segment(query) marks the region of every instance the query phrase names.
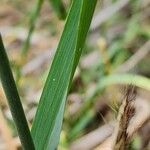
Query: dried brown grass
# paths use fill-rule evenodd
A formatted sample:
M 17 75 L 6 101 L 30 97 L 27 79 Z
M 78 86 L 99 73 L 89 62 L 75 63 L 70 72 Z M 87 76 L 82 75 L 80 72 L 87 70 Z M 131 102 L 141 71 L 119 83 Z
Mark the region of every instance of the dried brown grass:
M 135 86 L 134 88 L 131 84 L 127 89 L 125 97 L 120 107 L 117 119 L 117 123 L 116 124 L 115 129 L 111 136 L 105 139 L 105 141 L 98 146 L 95 150 L 124 150 L 128 149 L 128 144 L 129 146 L 130 141 L 134 134 L 136 132 L 150 120 L 150 103 L 149 101 L 138 96 L 137 97 Z
M 118 122 L 117 126 L 115 130 L 114 139 L 114 144 L 113 146 L 115 150 L 125 150 L 127 146 L 129 141 L 128 136 L 127 128 L 128 128 L 131 118 L 133 117 L 135 113 L 135 109 L 134 105 L 136 96 L 136 91 L 134 86 L 130 85 L 127 89 L 125 97 L 123 101 L 119 110 L 118 119 L 117 117 L 118 121 Z

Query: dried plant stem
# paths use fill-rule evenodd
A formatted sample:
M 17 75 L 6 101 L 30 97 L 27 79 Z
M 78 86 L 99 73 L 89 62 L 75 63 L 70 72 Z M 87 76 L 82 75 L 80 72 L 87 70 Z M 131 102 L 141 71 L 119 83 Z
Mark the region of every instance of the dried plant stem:
M 114 146 L 113 146 L 115 150 L 125 150 L 128 144 L 129 140 L 128 136 L 127 129 L 129 125 L 129 123 L 134 114 L 135 110 L 134 106 L 133 106 L 136 94 L 135 89 L 136 88 L 131 85 L 127 88 L 126 97 L 125 95 L 125 100 L 123 101 L 119 111 L 118 120 L 118 125 L 115 130 L 115 139 Z
M 133 134 L 139 130 L 144 124 L 150 120 L 150 109 L 149 100 L 144 99 L 140 97 L 137 97 L 135 101 L 133 109 L 134 109 L 135 106 L 135 113 L 133 117 L 131 112 L 131 118 L 130 116 L 128 127 L 126 131 L 126 134 L 127 138 L 125 138 L 126 142 L 124 143 L 124 147 L 125 149 L 128 144 L 129 140 L 133 137 Z M 115 149 L 114 146 L 116 143 L 117 137 L 119 132 L 120 118 L 122 118 L 118 116 L 118 122 L 116 122 L 115 127 L 115 131 L 113 131 L 112 136 L 108 137 L 103 143 L 98 146 L 95 150 L 103 150 L 108 149 L 106 150 L 111 150 Z M 121 110 L 118 112 L 123 112 L 125 105 L 125 103 L 121 105 Z M 120 116 L 123 116 L 123 113 L 119 113 Z M 125 145 L 126 143 L 126 147 Z M 103 132 L 102 133 L 103 135 Z

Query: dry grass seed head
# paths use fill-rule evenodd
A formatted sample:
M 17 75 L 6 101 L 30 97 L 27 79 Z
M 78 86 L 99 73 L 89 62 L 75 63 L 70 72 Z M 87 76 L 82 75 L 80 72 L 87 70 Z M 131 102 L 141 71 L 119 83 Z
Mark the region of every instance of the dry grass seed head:
M 133 85 L 129 85 L 126 90 L 125 98 L 124 99 L 120 107 L 118 116 L 117 120 L 118 118 L 118 125 L 115 130 L 116 130 L 115 133 L 114 138 L 115 138 L 114 142 L 114 146 L 113 146 L 115 150 L 124 149 L 125 149 L 126 146 L 128 142 L 128 138 L 127 140 L 128 135 L 127 130 L 129 123 L 135 112 L 134 101 L 135 103 L 136 93 L 136 89 Z

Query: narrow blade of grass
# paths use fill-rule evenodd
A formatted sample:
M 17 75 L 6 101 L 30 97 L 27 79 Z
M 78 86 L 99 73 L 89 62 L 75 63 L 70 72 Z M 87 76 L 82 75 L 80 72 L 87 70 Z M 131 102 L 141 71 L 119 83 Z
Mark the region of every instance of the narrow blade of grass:
M 48 149 L 53 150 L 55 149 L 58 143 L 63 117 L 64 108 L 68 90 L 73 77 L 74 72 L 80 58 L 86 37 L 91 21 L 94 11 L 97 0 L 76 0 L 72 2 L 72 6 L 67 19 L 64 30 L 57 49 L 50 71 L 43 91 L 38 108 L 31 132 L 35 142 L 36 148 L 38 150 Z
M 22 52 L 22 54 L 23 56 L 27 54 L 30 44 L 30 41 L 32 36 L 33 30 L 34 32 L 35 25 L 37 18 L 39 15 L 42 5 L 44 1 L 45 0 L 37 0 L 32 12 L 30 18 L 31 16 L 30 21 L 29 25 L 30 25 L 27 37 L 23 45 Z
M 78 136 L 80 132 L 81 134 L 83 130 L 87 125 L 94 117 L 95 116 L 95 112 L 92 108 L 91 110 L 89 110 L 85 113 L 83 118 L 79 120 L 77 124 L 74 126 L 73 127 L 71 130 L 69 136 L 68 134 L 68 139 L 71 141 L 75 140 L 73 139 L 76 138 L 77 134 Z
M 120 84 L 124 85 L 127 84 L 131 84 L 144 89 L 146 90 L 150 90 L 150 79 L 146 77 L 140 75 L 136 75 L 127 73 L 125 74 L 115 74 L 109 75 L 100 79 L 100 81 L 98 82 L 96 87 L 94 91 L 93 89 L 93 92 L 88 98 L 85 104 L 84 103 L 82 110 L 81 108 L 82 113 L 81 114 L 90 107 L 91 103 L 93 103 L 93 100 L 94 98 L 97 94 L 98 93 L 102 92 L 106 87 L 111 85 Z
M 97 85 L 95 89 L 91 95 L 87 100 L 85 104 L 84 103 L 82 110 L 81 108 L 82 113 L 80 114 L 84 114 L 85 110 L 87 110 L 90 106 L 92 102 L 93 104 L 93 99 L 97 93 L 99 93 L 103 91 L 107 86 L 111 85 L 120 84 L 124 85 L 127 84 L 131 84 L 138 87 L 148 90 L 150 90 L 150 79 L 146 77 L 140 75 L 136 75 L 125 73 L 127 74 L 115 74 L 109 75 L 105 77 L 101 78 Z
M 22 56 L 26 55 L 30 46 L 30 44 L 31 38 L 35 28 L 36 21 L 38 17 L 43 4 L 44 0 L 36 0 L 36 2 L 32 12 L 31 13 L 29 25 L 29 29 L 27 37 L 23 45 L 22 50 Z M 57 14 L 60 19 L 65 19 L 66 17 L 66 11 L 64 6 L 61 0 L 49 0 Z
M 102 79 L 99 84 L 98 89 L 101 89 L 109 85 L 116 84 L 131 84 L 147 90 L 150 90 L 150 79 L 146 77 L 139 75 L 130 74 L 126 73 L 127 74 L 113 74 L 103 78 Z
M 81 109 L 79 113 L 78 111 L 78 114 L 82 114 L 81 115 L 77 117 L 74 121 L 74 126 L 72 126 L 72 128 L 70 132 L 69 138 L 71 138 L 71 140 L 76 137 L 83 128 L 79 127 L 80 123 L 84 122 L 85 118 L 91 109 L 92 104 L 94 104 L 96 99 L 94 98 L 98 93 L 102 93 L 102 92 L 107 86 L 119 84 L 125 85 L 126 84 L 130 85 L 131 84 L 140 88 L 142 88 L 146 90 L 150 90 L 150 79 L 140 75 L 136 75 L 125 73 L 127 74 L 115 74 L 109 75 L 105 77 L 104 77 L 98 82 L 96 87 L 92 94 L 89 96 L 84 104 Z M 89 118 L 92 120 L 93 117 Z M 94 114 L 93 115 L 94 117 Z M 86 124 L 85 125 L 86 127 Z
M 30 150 L 34 150 L 34 146 L 30 133 L 27 122 L 23 109 L 20 99 L 15 83 L 12 72 L 11 71 L 7 55 L 5 51 L 5 49 L 2 41 L 1 34 L 0 37 L 0 76 L 5 93 L 8 101 L 13 118 L 16 125 L 17 129 L 22 145 L 25 150 L 29 150 L 30 147 Z
M 53 8 L 57 15 L 60 19 L 65 19 L 67 14 L 66 10 L 62 1 L 63 0 L 49 0 L 52 5 Z

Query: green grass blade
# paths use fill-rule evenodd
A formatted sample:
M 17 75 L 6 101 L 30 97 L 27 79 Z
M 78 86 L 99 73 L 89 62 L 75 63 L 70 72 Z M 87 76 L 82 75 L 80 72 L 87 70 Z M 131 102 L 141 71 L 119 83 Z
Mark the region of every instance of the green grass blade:
M 127 74 L 113 74 L 103 78 L 100 82 L 98 88 L 99 89 L 101 89 L 109 85 L 116 84 L 131 84 L 144 89 L 149 90 L 150 90 L 150 79 L 146 77 L 139 75 L 129 74 L 125 73 Z
M 30 45 L 30 41 L 32 36 L 33 30 L 34 32 L 35 25 L 37 18 L 39 15 L 42 5 L 44 1 L 45 0 L 37 0 L 35 5 L 31 14 L 30 23 L 29 22 L 30 25 L 27 37 L 23 45 L 22 50 L 22 55 L 28 54 L 27 53 Z
M 92 119 L 93 117 L 94 119 L 95 113 L 96 112 L 92 109 L 90 110 L 88 110 L 84 115 L 77 123 L 77 125 L 76 123 L 74 127 L 73 125 L 73 127 L 69 133 L 68 137 L 69 141 L 73 141 L 76 136 L 80 134 L 78 133 L 81 133 L 83 130 Z
M 43 91 L 38 108 L 31 132 L 35 142 L 36 148 L 38 150 L 48 149 L 53 150 L 55 149 L 58 143 L 61 126 L 63 118 L 64 107 L 67 94 L 75 69 L 77 65 L 82 52 L 82 49 L 84 45 L 86 37 L 91 21 L 97 0 L 74 0 L 66 22 L 64 30 L 57 49 L 50 71 Z
M 84 43 L 86 38 L 87 32 L 90 26 L 90 22 L 91 22 L 94 11 L 94 10 L 97 0 L 93 0 L 92 2 L 89 0 L 81 0 L 83 1 L 82 6 L 82 7 L 79 23 L 77 30 L 78 36 L 77 34 L 77 39 L 76 50 L 74 60 L 74 67 L 72 72 L 74 73 L 75 70 L 78 63 L 79 59 L 81 55 L 82 49 L 84 45 L 83 43 Z
M 127 83 L 127 85 L 131 84 L 144 89 L 146 90 L 150 90 L 150 79 L 146 77 L 140 75 L 136 75 L 127 73 L 125 74 L 115 74 L 109 75 L 100 79 L 100 81 L 98 82 L 96 87 L 92 94 L 87 98 L 86 102 L 83 106 L 81 110 L 81 114 L 85 114 L 84 113 L 91 105 L 92 102 L 93 104 L 93 100 L 96 95 L 104 90 L 107 86 L 119 84 L 126 85 Z
M 41 8 L 43 4 L 44 0 L 37 0 L 32 12 L 30 17 L 30 21 L 29 25 L 30 23 L 28 34 L 26 39 L 23 45 L 22 50 L 22 55 L 28 54 L 27 53 L 30 46 L 30 42 L 33 32 L 35 28 L 36 21 L 39 15 Z M 66 17 L 66 11 L 64 6 L 61 0 L 49 0 L 51 3 L 59 18 L 61 19 L 65 19 Z
M 25 150 L 34 150 L 34 146 L 33 143 L 28 126 L 27 122 L 23 109 L 20 99 L 15 83 L 12 72 L 11 71 L 7 55 L 5 51 L 5 49 L 2 41 L 1 34 L 0 36 L 0 76 L 5 93 L 8 101 L 13 118 L 16 125 L 17 129 L 22 145 Z
M 115 74 L 109 75 L 105 77 L 104 77 L 98 82 L 96 87 L 94 91 L 93 92 L 90 97 L 89 96 L 79 112 L 77 113 L 81 114 L 75 121 L 75 123 L 70 132 L 69 138 L 72 140 L 73 139 L 78 135 L 83 128 L 83 127 L 79 125 L 83 122 L 84 122 L 85 118 L 88 114 L 92 105 L 93 104 L 94 104 L 97 99 L 93 98 L 99 93 L 103 93 L 101 92 L 108 86 L 119 84 L 124 85 L 129 85 L 131 84 L 144 89 L 146 90 L 150 90 L 150 79 L 140 75 L 127 74 L 127 73 L 125 74 Z M 92 118 L 88 118 L 92 120 L 93 117 Z M 92 115 L 95 116 L 94 114 Z
M 62 1 L 63 0 L 49 0 L 52 5 L 53 8 L 57 15 L 60 19 L 65 19 L 67 14 L 66 10 Z

